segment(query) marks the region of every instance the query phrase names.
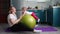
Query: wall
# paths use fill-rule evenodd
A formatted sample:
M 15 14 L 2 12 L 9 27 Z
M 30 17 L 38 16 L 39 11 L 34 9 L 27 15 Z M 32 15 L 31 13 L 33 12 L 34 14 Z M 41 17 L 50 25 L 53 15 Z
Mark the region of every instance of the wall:
M 29 7 L 28 6 L 33 8 L 38 4 L 36 2 L 30 1 L 31 2 L 25 1 L 23 4 L 23 6 Z
M 53 5 L 57 3 L 58 1 L 60 4 L 60 0 L 52 0 L 51 3 Z
M 28 2 L 30 1 L 24 1 L 21 5 L 22 8 L 24 6 L 29 7 L 27 6 L 34 8 L 36 7 L 34 6 L 38 6 L 40 8 L 38 9 L 43 9 L 48 7 L 49 3 L 48 5 L 48 2 L 44 2 L 40 3 L 42 2 L 36 2 L 32 1 Z M 23 5 L 22 6 L 22 4 L 23 4 Z
M 25 1 L 23 4 L 23 6 L 29 7 L 27 6 L 34 8 L 36 7 L 34 6 L 38 6 L 40 8 L 38 9 L 43 9 L 48 7 L 49 4 L 46 2 L 41 2 L 43 3 L 37 2 L 30 1 L 30 2 Z
M 60 0 L 52 0 L 45 2 L 38 2 L 34 1 L 36 2 L 32 1 L 28 2 L 25 0 L 12 0 L 11 3 L 12 4 L 16 7 L 17 5 L 17 9 L 20 9 L 24 6 L 28 7 L 29 6 L 33 8 L 37 5 L 38 5 L 39 9 L 49 8 L 48 7 L 49 5 L 53 5 L 57 3 L 58 2 L 60 2 Z
M 11 3 L 11 5 L 15 6 L 17 10 L 17 12 L 18 18 L 20 14 L 21 16 L 21 12 L 20 9 L 24 6 L 28 7 L 29 6 L 33 8 L 37 5 L 39 8 L 40 9 L 45 9 L 49 7 L 49 5 L 50 5 L 54 6 L 52 5 L 56 4 L 57 1 L 59 1 L 60 3 L 60 0 L 55 0 L 51 0 L 48 2 L 38 2 L 38 3 L 33 1 L 32 3 L 32 1 L 28 2 L 24 0 L 12 0 Z
M 7 23 L 7 21 L 8 9 L 10 5 L 10 1 L 8 0 L 0 0 L 0 23 Z
M 48 6 L 48 2 L 39 3 L 38 1 L 38 3 L 33 1 L 29 1 L 31 2 L 23 0 L 19 0 L 15 1 L 17 0 L 12 0 L 11 3 L 11 5 L 15 6 L 17 10 L 21 9 L 23 6 L 28 7 L 28 6 L 34 8 L 36 6 L 38 6 L 40 10 L 41 9 L 46 8 Z
M 37 4 L 39 8 L 40 9 L 44 9 L 48 8 L 49 5 L 48 2 L 43 2 L 41 3 L 37 3 Z

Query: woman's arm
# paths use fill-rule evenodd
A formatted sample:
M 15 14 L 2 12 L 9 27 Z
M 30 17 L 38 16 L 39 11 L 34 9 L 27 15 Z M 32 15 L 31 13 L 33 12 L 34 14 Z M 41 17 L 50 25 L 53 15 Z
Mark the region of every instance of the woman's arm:
M 10 19 L 10 21 L 13 25 L 19 23 L 17 22 L 21 21 L 22 17 L 26 14 L 24 12 L 24 14 L 20 16 L 20 18 L 16 20 L 12 19 Z

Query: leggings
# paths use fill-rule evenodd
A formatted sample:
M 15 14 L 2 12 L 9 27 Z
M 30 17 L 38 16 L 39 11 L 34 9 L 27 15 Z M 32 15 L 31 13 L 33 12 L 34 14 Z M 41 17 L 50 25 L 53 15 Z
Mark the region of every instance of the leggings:
M 33 31 L 33 29 L 31 29 L 24 25 L 21 24 L 23 23 L 20 23 L 16 24 L 11 27 L 10 28 L 12 32 L 24 31 Z

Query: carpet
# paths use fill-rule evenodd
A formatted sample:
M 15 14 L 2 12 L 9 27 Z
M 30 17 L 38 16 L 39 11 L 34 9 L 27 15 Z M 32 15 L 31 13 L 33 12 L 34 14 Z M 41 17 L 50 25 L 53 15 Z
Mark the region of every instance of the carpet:
M 58 31 L 57 28 L 50 26 L 45 26 L 43 27 L 35 27 L 34 30 L 41 30 L 43 32 L 47 32 Z

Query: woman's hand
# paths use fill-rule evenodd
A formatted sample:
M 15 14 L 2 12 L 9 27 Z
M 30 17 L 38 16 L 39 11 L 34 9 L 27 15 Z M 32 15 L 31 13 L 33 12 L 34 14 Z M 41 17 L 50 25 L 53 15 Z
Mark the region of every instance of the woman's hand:
M 25 15 L 25 11 L 22 15 L 23 17 Z
M 20 21 L 25 14 L 25 12 L 19 17 Z
M 24 16 L 25 15 L 25 11 L 20 17 L 20 18 Z

